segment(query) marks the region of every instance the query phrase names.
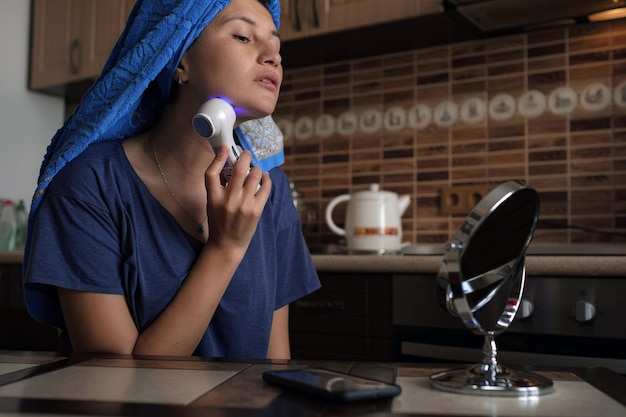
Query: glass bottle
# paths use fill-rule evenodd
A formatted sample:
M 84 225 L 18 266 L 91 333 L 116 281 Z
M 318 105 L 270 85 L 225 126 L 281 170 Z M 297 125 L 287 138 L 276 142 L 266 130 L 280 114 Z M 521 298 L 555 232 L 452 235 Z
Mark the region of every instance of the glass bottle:
M 24 200 L 20 199 L 16 207 L 16 227 L 15 250 L 23 250 L 25 246 L 26 236 L 27 231 L 28 215 L 26 209 Z
M 15 249 L 15 244 L 17 228 L 15 204 L 10 200 L 4 200 L 0 209 L 0 251 L 11 251 Z

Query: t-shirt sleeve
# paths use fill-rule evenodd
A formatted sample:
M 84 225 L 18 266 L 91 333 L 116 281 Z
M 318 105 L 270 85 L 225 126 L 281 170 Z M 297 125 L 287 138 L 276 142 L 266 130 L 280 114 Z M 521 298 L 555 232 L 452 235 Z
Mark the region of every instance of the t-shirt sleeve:
M 33 229 L 28 261 L 24 276 L 25 302 L 30 313 L 38 320 L 57 327 L 62 327 L 63 320 L 56 292 L 57 287 L 83 291 L 114 294 L 124 294 L 120 278 L 120 262 L 119 231 L 109 212 L 104 206 L 93 203 L 89 198 L 93 191 L 83 193 L 86 199 L 74 197 L 73 191 L 77 184 L 70 183 L 65 185 L 68 189 L 67 193 L 60 192 L 63 187 L 51 187 L 42 201 L 32 225 Z
M 277 261 L 278 279 L 276 303 L 275 310 L 280 308 L 319 289 L 321 285 L 302 232 L 301 224 L 291 196 L 288 180 L 282 169 L 276 168 L 270 171 L 275 191 L 275 197 L 274 206 L 279 208 L 275 214 L 278 227 L 277 240 Z

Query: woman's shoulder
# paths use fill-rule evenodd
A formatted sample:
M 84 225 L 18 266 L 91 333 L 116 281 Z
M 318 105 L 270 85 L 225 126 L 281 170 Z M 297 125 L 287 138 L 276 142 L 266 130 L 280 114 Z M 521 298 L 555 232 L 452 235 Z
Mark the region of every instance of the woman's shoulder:
M 289 180 L 286 174 L 279 166 L 269 171 L 272 182 L 272 189 L 270 197 L 270 201 L 268 205 L 273 213 L 273 216 L 278 223 L 284 226 L 289 224 L 297 219 L 297 213 L 294 204 Z
M 107 182 L 114 182 L 119 174 L 123 161 L 123 150 L 120 141 L 103 141 L 90 144 L 87 148 L 64 166 L 55 177 L 50 185 L 52 192 L 78 188 L 82 189 L 101 185 Z
M 269 173 L 273 183 L 276 183 L 278 186 L 283 187 L 286 185 L 288 188 L 288 180 L 287 176 L 283 170 L 279 167 L 275 167 L 270 170 Z
M 76 173 L 77 171 L 86 170 L 101 169 L 112 163 L 116 165 L 120 163 L 119 152 L 123 151 L 120 141 L 112 140 L 108 141 L 100 141 L 91 144 L 62 168 L 58 174 L 65 174 L 68 172 Z
M 279 167 L 275 167 L 269 171 L 270 177 L 272 181 L 272 191 L 273 197 L 270 198 L 281 200 L 288 197 L 291 201 L 291 193 L 289 184 L 289 180 L 285 172 Z

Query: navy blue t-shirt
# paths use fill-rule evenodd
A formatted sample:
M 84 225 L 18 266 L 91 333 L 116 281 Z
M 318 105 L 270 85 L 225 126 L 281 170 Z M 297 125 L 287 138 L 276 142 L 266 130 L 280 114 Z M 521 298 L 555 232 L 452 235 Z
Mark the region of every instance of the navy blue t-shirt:
M 71 349 L 55 287 L 92 292 L 124 295 L 131 314 L 140 333 L 150 325 L 172 300 L 203 248 L 203 244 L 183 230 L 174 219 L 152 195 L 131 166 L 119 140 L 94 143 L 59 172 L 49 186 L 34 219 L 29 259 L 24 275 L 26 304 L 31 315 L 41 322 L 61 328 L 66 351 Z M 204 356 L 266 358 L 272 319 L 274 311 L 318 289 L 320 284 L 303 237 L 298 215 L 293 203 L 287 177 L 281 169 L 271 169 L 272 191 L 247 252 L 230 283 L 208 328 L 194 354 Z

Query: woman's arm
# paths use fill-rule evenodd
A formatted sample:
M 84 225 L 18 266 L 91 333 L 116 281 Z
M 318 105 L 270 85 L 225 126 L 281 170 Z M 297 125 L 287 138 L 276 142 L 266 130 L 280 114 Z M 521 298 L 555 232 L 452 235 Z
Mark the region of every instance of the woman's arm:
M 124 297 L 119 295 L 85 292 L 58 288 L 59 298 L 73 350 L 80 352 L 99 352 L 129 354 L 191 355 L 204 334 L 242 256 L 231 256 L 215 253 L 220 251 L 206 250 L 200 258 L 170 304 L 149 327 L 140 334 L 135 326 Z
M 291 359 L 288 323 L 289 319 L 289 305 L 287 305 L 275 311 L 273 319 L 268 349 L 267 358 L 272 359 Z
M 110 353 L 131 354 L 138 335 L 137 329 L 134 324 L 123 296 L 119 295 L 85 292 L 58 288 L 57 290 L 65 321 L 72 345 L 73 350 L 79 352 L 103 352 Z

